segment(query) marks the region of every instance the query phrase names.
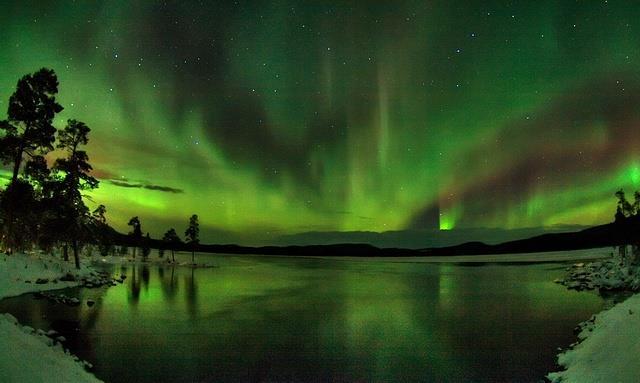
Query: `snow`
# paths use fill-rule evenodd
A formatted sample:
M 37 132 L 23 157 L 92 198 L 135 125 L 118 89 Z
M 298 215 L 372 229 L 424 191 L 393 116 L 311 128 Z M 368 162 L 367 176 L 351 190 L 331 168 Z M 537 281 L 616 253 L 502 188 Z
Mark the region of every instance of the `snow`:
M 578 336 L 582 341 L 574 348 L 560 354 L 557 362 L 567 370 L 553 373 L 547 376 L 552 382 L 577 383 L 604 382 L 638 382 L 640 374 L 640 295 L 636 294 L 625 301 L 595 316 L 593 323 L 586 323 Z
M 564 371 L 550 373 L 547 377 L 553 382 L 577 382 L 581 383 L 598 382 L 638 382 L 640 375 L 640 294 L 635 294 L 626 300 L 596 315 L 589 320 L 579 325 L 581 330 L 578 336 L 579 342 L 573 344 L 571 348 L 558 356 L 558 364 L 564 367 Z M 634 256 L 623 255 L 589 263 L 578 263 L 569 268 L 567 278 L 556 282 L 563 284 L 569 288 L 580 290 L 587 289 L 609 290 L 633 292 L 640 290 L 640 266 Z
M 80 361 L 68 353 L 59 342 L 65 340 L 52 331 L 35 330 L 28 326 L 21 326 L 11 314 L 0 314 L 0 382 L 100 382 L 93 375 L 85 370 L 85 366 L 90 367 L 88 363 Z M 64 262 L 55 256 L 35 254 L 18 254 L 10 255 L 0 254 L 0 299 L 25 293 L 77 286 L 81 277 L 92 277 L 96 273 L 85 263 L 81 264 L 81 270 L 76 270 L 72 262 Z M 68 274 L 72 274 L 77 281 L 67 282 L 58 280 Z
M 86 262 L 82 263 L 80 270 L 76 270 L 73 262 L 64 262 L 56 257 L 34 253 L 35 254 L 16 254 L 12 255 L 0 254 L 0 299 L 8 297 L 20 295 L 25 293 L 70 287 L 78 285 L 78 282 L 67 282 L 58 280 L 67 274 L 72 274 L 77 278 L 90 276 L 93 272 Z M 36 284 L 37 279 L 46 279 L 48 283 L 40 284 Z
M 79 361 L 63 349 L 62 345 L 42 332 L 36 332 L 28 326 L 20 326 L 15 318 L 9 314 L 0 314 L 0 360 L 0 382 L 94 382 L 101 382 L 84 369 L 85 362 Z

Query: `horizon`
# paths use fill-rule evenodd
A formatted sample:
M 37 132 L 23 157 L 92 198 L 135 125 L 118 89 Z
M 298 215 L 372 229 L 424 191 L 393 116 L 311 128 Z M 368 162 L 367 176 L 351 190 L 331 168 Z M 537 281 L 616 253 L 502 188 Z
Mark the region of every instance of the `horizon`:
M 568 1 L 505 6 L 497 2 L 470 5 L 460 1 L 419 6 L 408 0 L 385 5 L 287 2 L 280 5 L 221 4 L 205 6 L 189 4 L 84 4 L 39 1 L 8 5 L 0 17 L 6 38 L 0 42 L 4 72 L 0 78 L 0 119 L 5 118 L 7 101 L 19 78 L 44 66 L 55 70 L 60 83 L 58 99 L 64 108 L 54 122 L 59 129 L 69 117 L 84 121 L 92 130 L 87 151 L 101 187 L 89 193 L 88 206 L 106 205 L 108 222 L 123 233 L 130 216 L 140 216 L 143 231 L 158 237 L 171 226 L 182 234 L 191 213 L 200 215 L 203 242 L 218 243 L 225 237 L 247 243 L 315 232 L 402 232 L 498 228 L 503 230 L 601 224 L 613 221 L 616 189 L 624 188 L 628 193 L 640 187 L 640 144 L 634 137 L 640 81 L 637 20 L 640 12 L 630 1 L 613 4 L 577 4 Z

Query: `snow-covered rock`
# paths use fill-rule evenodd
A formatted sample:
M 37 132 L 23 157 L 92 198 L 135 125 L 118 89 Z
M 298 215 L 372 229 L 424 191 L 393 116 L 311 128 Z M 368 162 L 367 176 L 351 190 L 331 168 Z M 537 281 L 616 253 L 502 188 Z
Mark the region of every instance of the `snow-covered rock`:
M 603 290 L 617 290 L 640 291 L 640 264 L 633 262 L 629 262 L 616 257 L 606 260 L 587 263 L 578 263 L 568 268 L 566 277 L 555 281 L 564 285 L 569 289 L 584 290 L 600 289 Z

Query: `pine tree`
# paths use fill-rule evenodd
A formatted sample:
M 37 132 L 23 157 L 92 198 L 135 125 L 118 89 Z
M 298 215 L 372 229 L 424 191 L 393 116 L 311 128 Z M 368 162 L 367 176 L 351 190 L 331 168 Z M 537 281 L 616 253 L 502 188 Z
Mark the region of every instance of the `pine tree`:
M 45 154 L 53 149 L 56 129 L 53 125 L 53 120 L 56 114 L 63 110 L 62 106 L 58 104 L 55 97 L 58 91 L 58 82 L 55 71 L 44 68 L 35 73 L 23 76 L 17 83 L 16 91 L 9 98 L 8 119 L 0 122 L 0 129 L 5 131 L 0 143 L 0 156 L 4 162 L 13 165 L 12 182 L 16 182 L 25 155 L 32 157 L 38 154 Z
M 133 240 L 133 258 L 135 258 L 136 254 L 136 249 L 139 245 L 141 241 L 142 237 L 142 233 L 140 220 L 139 220 L 138 216 L 135 216 L 130 219 L 128 223 L 129 226 L 132 226 L 132 232 L 129 233 Z
M 172 257 L 172 260 L 175 264 L 175 250 L 177 246 L 181 243 L 181 241 L 176 232 L 174 228 L 170 228 L 164 235 L 162 239 L 166 246 L 170 249 Z
M 55 183 L 53 195 L 60 209 L 61 224 L 64 224 L 59 229 L 64 232 L 73 249 L 76 268 L 80 269 L 79 256 L 79 249 L 83 242 L 88 236 L 89 211 L 83 201 L 81 191 L 97 188 L 99 181 L 89 174 L 92 168 L 88 161 L 88 154 L 79 147 L 87 144 L 90 128 L 80 121 L 68 120 L 66 127 L 58 132 L 58 143 L 56 147 L 67 152 L 67 157 L 57 159 L 54 165 L 54 169 L 59 175 Z
M 33 74 L 27 74 L 18 81 L 15 92 L 10 96 L 7 111 L 8 118 L 0 122 L 0 162 L 12 166 L 12 175 L 10 183 L 2 195 L 2 232 L 0 238 L 10 252 L 25 246 L 27 240 L 34 241 L 33 237 L 24 237 L 28 233 L 34 234 L 32 229 L 37 225 L 31 221 L 33 213 L 38 211 L 35 198 L 28 201 L 24 198 L 30 194 L 23 194 L 28 189 L 26 185 L 18 185 L 18 176 L 26 155 L 29 159 L 27 163 L 28 172 L 34 176 L 40 171 L 47 168 L 42 156 L 53 149 L 56 130 L 52 123 L 55 115 L 64 109 L 56 102 L 56 95 L 58 91 L 58 84 L 57 77 L 53 71 L 44 68 Z M 34 197 L 38 196 L 39 189 L 35 191 Z
M 199 242 L 199 227 L 198 216 L 194 214 L 190 218 L 189 225 L 185 232 L 185 240 L 187 244 L 191 247 L 192 253 L 192 264 L 195 264 L 194 258 L 195 254 L 195 249 Z

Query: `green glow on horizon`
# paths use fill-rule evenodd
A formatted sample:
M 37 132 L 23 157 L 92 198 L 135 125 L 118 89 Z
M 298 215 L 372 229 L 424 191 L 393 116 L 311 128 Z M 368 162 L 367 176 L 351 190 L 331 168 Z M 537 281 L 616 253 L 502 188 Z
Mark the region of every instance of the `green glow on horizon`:
M 276 4 L 234 6 L 221 3 L 219 9 L 177 4 L 165 9 L 152 3 L 126 4 L 110 0 L 100 4 L 63 2 L 8 6 L 0 17 L 4 37 L 0 44 L 0 114 L 19 77 L 44 66 L 56 69 L 60 82 L 59 100 L 65 109 L 56 120 L 59 128 L 68 117 L 82 120 L 92 128 L 88 152 L 101 183 L 88 204 L 106 204 L 110 223 L 124 231 L 129 216 L 140 215 L 144 230 L 160 236 L 170 225 L 181 231 L 192 213 L 200 215 L 205 241 L 216 241 L 227 233 L 239 233 L 247 238 L 310 231 L 356 230 L 379 231 L 413 228 L 524 227 L 566 224 L 597 224 L 610 221 L 615 204 L 612 195 L 619 187 L 631 192 L 640 187 L 640 147 L 635 130 L 640 117 L 635 100 L 640 90 L 640 29 L 634 24 L 640 13 L 632 4 L 581 4 L 546 1 L 506 6 L 502 2 L 433 4 L 419 1 L 397 1 L 394 6 L 328 3 L 321 6 L 289 0 Z M 109 179 L 135 184 L 180 189 L 182 193 L 114 186 Z

